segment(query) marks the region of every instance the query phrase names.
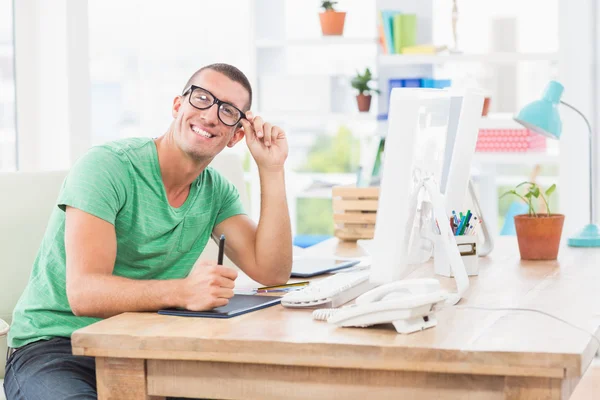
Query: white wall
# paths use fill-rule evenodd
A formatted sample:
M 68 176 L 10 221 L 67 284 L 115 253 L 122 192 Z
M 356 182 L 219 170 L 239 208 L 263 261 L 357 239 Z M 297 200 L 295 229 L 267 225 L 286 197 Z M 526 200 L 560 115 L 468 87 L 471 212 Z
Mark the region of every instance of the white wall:
M 600 39 L 594 31 L 598 20 L 595 15 L 594 0 L 559 0 L 559 34 L 560 38 L 559 53 L 559 80 L 566 87 L 562 99 L 576 107 L 587 116 L 593 127 L 597 127 L 598 114 L 597 103 L 598 96 L 597 85 L 598 66 L 596 61 L 597 47 Z M 561 107 L 560 112 L 563 123 L 563 133 L 560 142 L 560 170 L 559 183 L 561 211 L 566 215 L 563 237 L 567 237 L 575 233 L 589 221 L 588 156 L 588 137 L 586 124 L 580 116 L 565 107 Z M 594 153 L 599 154 L 595 147 Z

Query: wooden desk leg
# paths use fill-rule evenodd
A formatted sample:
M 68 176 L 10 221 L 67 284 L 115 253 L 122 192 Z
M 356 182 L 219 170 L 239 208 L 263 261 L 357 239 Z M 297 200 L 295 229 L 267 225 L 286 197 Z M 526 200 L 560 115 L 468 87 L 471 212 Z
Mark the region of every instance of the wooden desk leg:
M 146 375 L 146 364 L 144 359 L 137 359 L 106 358 L 97 357 L 96 360 L 96 373 L 98 400 L 166 400 L 162 397 L 148 396 L 147 392 Z

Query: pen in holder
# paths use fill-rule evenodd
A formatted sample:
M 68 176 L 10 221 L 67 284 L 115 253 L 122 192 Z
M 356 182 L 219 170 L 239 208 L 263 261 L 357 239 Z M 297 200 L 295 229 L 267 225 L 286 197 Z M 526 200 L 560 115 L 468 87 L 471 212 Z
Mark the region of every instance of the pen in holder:
M 478 275 L 478 256 L 477 252 L 478 242 L 477 244 L 478 236 L 476 235 L 463 235 L 459 236 L 455 236 L 456 243 L 467 273 L 470 276 Z M 436 274 L 448 277 L 454 277 L 448 260 L 440 242 L 441 235 L 435 235 L 434 258 L 434 270 Z

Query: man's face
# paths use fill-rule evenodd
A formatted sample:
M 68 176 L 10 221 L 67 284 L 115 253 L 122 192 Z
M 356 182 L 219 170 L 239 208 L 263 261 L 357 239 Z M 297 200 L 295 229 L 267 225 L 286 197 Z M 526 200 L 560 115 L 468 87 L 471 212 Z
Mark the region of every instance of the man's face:
M 239 124 L 233 127 L 225 125 L 218 117 L 218 103 L 205 110 L 200 110 L 192 106 L 189 101 L 190 92 L 184 96 L 175 98 L 172 112 L 175 119 L 174 126 L 174 141 L 189 156 L 198 160 L 211 159 L 223 150 L 225 146 L 232 146 L 243 138 L 243 131 Z M 249 101 L 249 95 L 246 89 L 240 84 L 230 79 L 224 75 L 216 71 L 208 69 L 200 73 L 191 84 L 207 90 L 220 100 L 230 103 L 242 111 Z

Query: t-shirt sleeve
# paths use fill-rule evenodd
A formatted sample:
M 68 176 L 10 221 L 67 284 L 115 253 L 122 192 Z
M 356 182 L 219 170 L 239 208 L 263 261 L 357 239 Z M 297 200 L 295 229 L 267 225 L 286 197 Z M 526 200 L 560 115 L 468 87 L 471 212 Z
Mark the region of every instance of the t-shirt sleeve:
M 217 173 L 218 178 L 217 180 L 219 188 L 217 190 L 220 195 L 220 205 L 215 224 L 217 225 L 226 219 L 238 214 L 245 214 L 244 208 L 242 204 L 238 190 L 232 183 L 219 174 Z
M 125 158 L 111 150 L 103 147 L 95 147 L 91 149 L 74 164 L 65 180 L 58 199 L 58 207 L 65 212 L 67 206 L 74 207 L 104 220 L 114 225 L 118 213 L 126 201 L 127 189 L 131 184 L 129 165 Z

